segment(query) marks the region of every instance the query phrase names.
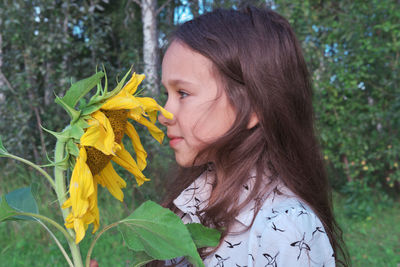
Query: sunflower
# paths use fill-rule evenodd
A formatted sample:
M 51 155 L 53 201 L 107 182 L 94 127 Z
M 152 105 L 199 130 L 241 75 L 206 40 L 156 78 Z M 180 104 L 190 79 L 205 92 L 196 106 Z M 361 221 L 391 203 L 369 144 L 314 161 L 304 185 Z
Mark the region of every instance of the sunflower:
M 134 74 L 119 93 L 109 98 L 101 105 L 99 109 L 91 113 L 86 121 L 88 125 L 78 144 L 79 152 L 72 174 L 69 189 L 69 197 L 62 207 L 66 208 L 71 207 L 71 211 L 66 219 L 65 226 L 69 228 L 73 228 L 76 234 L 76 244 L 81 241 L 89 224 L 93 223 L 93 233 L 99 229 L 99 211 L 97 203 L 97 184 L 107 188 L 114 197 L 122 202 L 124 196 L 121 189 L 126 187 L 126 183 L 115 171 L 111 162 L 113 161 L 133 174 L 139 186 L 149 179 L 144 176 L 142 171 L 146 166 L 146 160 L 147 154 L 140 141 L 139 136 L 134 127 L 127 119 L 133 120 L 147 127 L 150 133 L 158 142 L 162 143 L 164 136 L 163 132 L 155 126 L 158 110 L 167 118 L 172 118 L 172 114 L 158 105 L 154 99 L 147 97 L 138 97 L 134 96 L 138 86 L 146 76 Z M 136 156 L 136 161 L 124 147 L 122 140 L 125 134 L 131 139 Z

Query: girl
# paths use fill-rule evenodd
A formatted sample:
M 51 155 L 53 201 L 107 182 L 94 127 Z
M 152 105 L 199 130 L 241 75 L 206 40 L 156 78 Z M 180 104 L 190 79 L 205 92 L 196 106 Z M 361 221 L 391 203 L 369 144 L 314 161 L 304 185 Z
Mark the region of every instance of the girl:
M 222 230 L 222 238 L 217 248 L 208 248 L 201 251 L 205 266 L 336 266 L 339 253 L 343 253 L 341 246 L 341 233 L 334 219 L 327 180 L 318 144 L 314 132 L 311 83 L 299 44 L 288 22 L 276 12 L 249 7 L 243 11 L 227 10 L 218 10 L 201 16 L 180 26 L 175 33 L 162 63 L 162 81 L 169 97 L 164 107 L 175 115 L 172 121 L 160 116 L 160 122 L 167 127 L 169 142 L 181 171 L 174 183 L 165 205 L 181 216 L 184 223 L 197 222 Z M 181 259 L 177 266 L 187 266 L 186 261 Z M 175 259 L 163 264 L 172 265 L 179 260 Z

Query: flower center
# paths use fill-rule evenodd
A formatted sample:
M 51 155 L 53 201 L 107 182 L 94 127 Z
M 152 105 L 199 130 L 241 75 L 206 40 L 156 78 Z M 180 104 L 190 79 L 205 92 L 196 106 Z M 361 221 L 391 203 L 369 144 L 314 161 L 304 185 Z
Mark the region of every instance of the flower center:
M 115 143 L 121 144 L 125 132 L 127 120 L 127 116 L 128 112 L 127 110 L 101 110 L 106 116 L 109 120 L 115 136 Z M 87 145 L 86 149 L 87 155 L 87 163 L 91 171 L 93 176 L 101 172 L 104 168 L 110 161 L 113 155 L 105 155 L 100 151 L 93 147 Z

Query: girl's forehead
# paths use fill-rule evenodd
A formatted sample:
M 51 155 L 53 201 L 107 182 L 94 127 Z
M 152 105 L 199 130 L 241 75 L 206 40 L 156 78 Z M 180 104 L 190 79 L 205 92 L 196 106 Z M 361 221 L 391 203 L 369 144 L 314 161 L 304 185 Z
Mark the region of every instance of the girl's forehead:
M 212 62 L 207 58 L 191 49 L 186 45 L 185 45 L 180 42 L 174 41 L 167 50 L 163 59 L 162 66 L 162 81 L 165 85 L 167 84 L 172 86 L 178 83 L 195 83 L 202 82 L 203 79 L 209 79 L 213 77 L 213 73 Z
M 163 62 L 163 66 L 165 62 L 171 63 L 170 62 L 176 63 L 178 65 L 185 62 L 182 61 L 187 60 L 188 62 L 186 63 L 192 63 L 192 65 L 200 65 L 198 66 L 204 65 L 204 67 L 210 67 L 212 63 L 209 59 L 192 49 L 188 46 L 182 42 L 178 41 L 173 41 L 167 50 L 164 57 Z M 178 61 L 181 60 L 181 62 Z

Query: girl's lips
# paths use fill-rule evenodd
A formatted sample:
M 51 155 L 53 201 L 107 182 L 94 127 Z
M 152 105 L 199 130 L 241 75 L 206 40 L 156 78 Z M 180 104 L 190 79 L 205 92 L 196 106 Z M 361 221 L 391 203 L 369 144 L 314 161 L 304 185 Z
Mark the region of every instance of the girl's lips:
M 183 139 L 182 137 L 174 137 L 170 138 L 169 144 L 171 148 L 173 148 L 177 146 Z

